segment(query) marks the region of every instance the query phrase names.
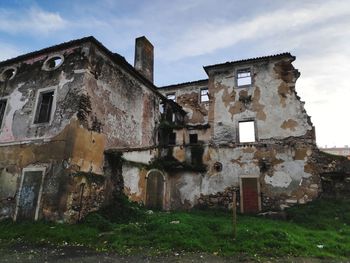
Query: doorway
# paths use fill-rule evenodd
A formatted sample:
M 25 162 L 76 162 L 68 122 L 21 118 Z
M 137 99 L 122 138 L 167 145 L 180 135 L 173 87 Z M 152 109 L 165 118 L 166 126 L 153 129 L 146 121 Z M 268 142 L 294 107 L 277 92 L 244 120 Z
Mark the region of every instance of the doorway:
M 37 220 L 38 218 L 39 210 L 41 199 L 42 188 L 44 176 L 45 168 L 24 168 L 23 171 L 20 187 L 16 210 L 15 215 L 15 220 Z
M 145 204 L 147 208 L 152 209 L 161 210 L 163 209 L 164 191 L 165 178 L 161 171 L 157 170 L 150 170 L 147 175 L 146 178 L 147 182 L 146 191 L 146 200 Z
M 261 211 L 261 203 L 260 190 L 259 177 L 247 176 L 243 176 L 245 177 L 241 177 L 240 184 L 240 199 L 241 213 L 255 214 Z

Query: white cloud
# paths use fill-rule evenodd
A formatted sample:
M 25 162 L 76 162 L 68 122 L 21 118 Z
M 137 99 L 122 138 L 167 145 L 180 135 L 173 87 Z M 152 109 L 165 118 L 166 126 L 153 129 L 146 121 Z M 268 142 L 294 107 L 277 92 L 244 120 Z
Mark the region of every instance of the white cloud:
M 44 34 L 46 35 L 62 29 L 67 28 L 68 22 L 64 19 L 58 13 L 48 12 L 39 8 L 34 8 L 34 7 L 27 10 L 16 10 L 0 9 L 0 31 L 5 32 L 11 34 L 21 33 L 32 34 Z
M 16 48 L 16 47 L 9 45 L 1 43 L 0 46 L 1 53 L 0 54 L 0 61 L 10 58 L 15 57 L 21 54 L 21 51 Z
M 171 60 L 174 60 L 211 53 L 217 50 L 232 46 L 243 40 L 255 39 L 272 37 L 283 32 L 293 33 L 293 31 L 297 33 L 306 27 L 315 25 L 319 23 L 323 23 L 327 20 L 339 17 L 350 16 L 350 7 L 347 1 L 338 1 L 337 4 L 330 2 L 325 2 L 310 6 L 303 6 L 293 10 L 289 9 L 280 9 L 270 13 L 267 12 L 250 20 L 241 22 L 227 21 L 212 21 L 204 23 L 203 22 L 193 25 L 170 46 L 161 51 L 162 56 L 166 57 Z

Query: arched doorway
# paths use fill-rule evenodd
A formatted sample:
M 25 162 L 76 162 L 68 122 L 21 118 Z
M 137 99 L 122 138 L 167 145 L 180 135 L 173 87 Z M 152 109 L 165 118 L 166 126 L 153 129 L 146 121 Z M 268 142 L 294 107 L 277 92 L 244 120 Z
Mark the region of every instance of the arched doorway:
M 146 200 L 145 204 L 147 208 L 154 209 L 159 209 L 159 210 L 163 209 L 164 192 L 164 188 L 165 180 L 163 173 L 159 170 L 153 169 L 148 172 L 146 176 L 147 183 L 146 190 Z

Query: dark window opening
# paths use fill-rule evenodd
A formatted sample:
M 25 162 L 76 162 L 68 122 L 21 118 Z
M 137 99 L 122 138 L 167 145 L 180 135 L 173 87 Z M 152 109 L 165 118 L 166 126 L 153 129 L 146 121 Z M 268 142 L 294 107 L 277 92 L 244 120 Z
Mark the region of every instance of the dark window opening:
M 245 121 L 243 122 L 239 122 L 239 142 L 243 143 L 250 142 L 254 142 L 256 141 L 255 130 L 255 125 L 254 121 Z
M 15 73 L 15 69 L 11 68 L 3 72 L 2 77 L 4 81 L 10 80 L 10 79 L 14 77 Z
M 50 59 L 46 62 L 48 63 L 46 64 L 49 69 L 53 69 L 59 66 L 63 61 L 61 57 L 54 57 Z
M 190 144 L 197 144 L 198 142 L 198 134 L 189 134 L 189 140 Z
M 39 95 L 38 103 L 37 105 L 35 121 L 34 123 L 46 123 L 50 121 L 50 119 L 52 108 L 53 99 L 54 95 L 54 91 L 50 91 L 46 92 L 41 92 Z
M 237 85 L 238 87 L 243 86 L 247 86 L 251 85 L 252 81 L 251 76 L 251 71 L 248 67 L 247 69 L 242 69 L 237 71 Z
M 169 139 L 168 144 L 171 145 L 175 145 L 176 143 L 176 133 L 170 133 L 169 135 Z
M 167 99 L 169 100 L 176 101 L 176 97 L 175 93 L 170 93 L 166 95 Z
M 3 121 L 5 115 L 5 111 L 7 102 L 7 100 L 0 100 L 0 127 L 1 129 L 1 125 Z
M 203 88 L 205 89 L 201 89 L 200 94 L 200 101 L 203 102 L 207 102 L 209 101 L 209 97 L 208 88 Z

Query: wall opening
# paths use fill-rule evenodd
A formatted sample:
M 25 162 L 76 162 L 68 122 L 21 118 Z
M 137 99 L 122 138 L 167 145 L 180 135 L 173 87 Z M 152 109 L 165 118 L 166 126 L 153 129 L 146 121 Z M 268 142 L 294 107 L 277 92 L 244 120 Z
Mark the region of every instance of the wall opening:
M 164 190 L 165 179 L 162 173 L 158 170 L 153 170 L 149 171 L 146 177 L 147 181 L 146 196 L 146 200 L 145 204 L 148 209 L 163 210 Z
M 43 91 L 39 93 L 38 101 L 36 110 L 34 123 L 37 124 L 42 123 L 46 123 L 50 122 L 51 115 L 54 97 L 54 90 L 50 90 L 48 91 Z
M 246 86 L 250 86 L 252 83 L 251 72 L 250 68 L 247 68 L 243 69 L 237 70 L 237 86 L 239 87 Z
M 7 106 L 7 100 L 5 99 L 0 99 L 0 129 L 1 129 L 5 114 L 6 104 Z
M 2 81 L 7 81 L 13 79 L 16 73 L 16 68 L 11 68 L 13 67 L 9 68 L 3 71 L 3 74 L 2 72 L 1 77 Z
M 176 145 L 176 133 L 172 132 L 173 133 L 169 133 L 168 144 L 171 145 Z
M 241 205 L 240 203 L 242 213 L 254 214 L 258 213 L 261 209 L 260 187 L 258 177 L 253 177 L 249 176 L 251 177 L 241 177 L 240 184 L 240 195 Z
M 15 220 L 37 220 L 38 216 L 41 199 L 41 195 L 42 187 L 44 176 L 45 168 L 34 168 L 30 169 L 24 169 L 21 181 L 16 211 Z
M 192 144 L 197 144 L 198 142 L 198 134 L 189 134 L 189 143 Z
M 167 99 L 170 100 L 174 101 L 175 102 L 176 101 L 176 97 L 175 93 L 168 93 L 170 94 L 166 94 Z
M 239 141 L 240 143 L 255 142 L 256 140 L 255 122 L 253 121 L 241 121 L 243 122 L 239 122 L 239 131 L 238 129 L 239 136 Z
M 62 65 L 64 61 L 64 57 L 61 55 L 54 55 L 50 57 L 44 62 L 42 69 L 48 71 L 54 70 L 61 66 Z
M 204 88 L 200 90 L 200 102 L 207 102 L 209 101 L 209 97 L 208 88 Z

